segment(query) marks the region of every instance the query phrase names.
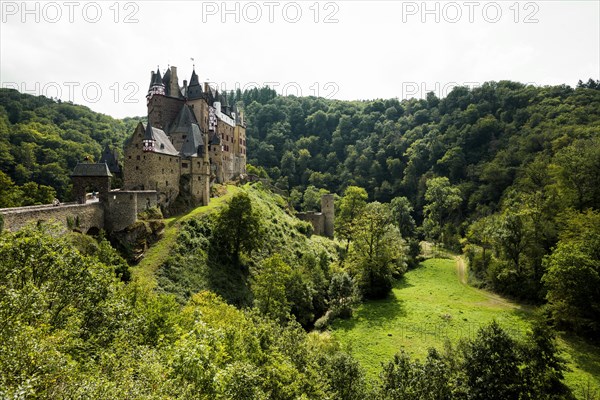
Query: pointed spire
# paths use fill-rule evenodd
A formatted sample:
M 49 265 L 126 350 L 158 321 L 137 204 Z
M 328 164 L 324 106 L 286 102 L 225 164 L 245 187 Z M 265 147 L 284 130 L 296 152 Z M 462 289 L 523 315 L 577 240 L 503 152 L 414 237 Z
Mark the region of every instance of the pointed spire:
M 190 79 L 189 86 L 192 86 L 199 85 L 199 80 L 198 76 L 195 71 L 195 68 L 194 68 Z
M 152 85 L 150 86 L 164 86 L 160 72 L 160 71 L 157 67 L 157 70 L 153 77 Z
M 146 125 L 144 137 L 144 141 L 149 140 L 154 141 L 156 140 L 150 120 L 148 120 L 148 122 Z
M 196 99 L 201 97 L 202 95 L 202 88 L 199 82 L 199 80 L 198 76 L 195 71 L 195 69 L 194 68 L 188 85 L 187 94 L 188 99 Z

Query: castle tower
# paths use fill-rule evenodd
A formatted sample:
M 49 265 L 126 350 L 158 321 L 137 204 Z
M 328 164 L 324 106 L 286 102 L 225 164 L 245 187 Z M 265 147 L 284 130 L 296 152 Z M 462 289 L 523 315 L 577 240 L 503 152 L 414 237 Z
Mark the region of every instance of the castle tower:
M 165 86 L 158 67 L 156 73 L 151 73 L 151 81 L 148 93 L 146 97 L 148 101 L 155 95 L 165 95 Z
M 335 216 L 334 209 L 334 198 L 333 194 L 324 194 L 321 199 L 321 211 L 324 218 L 324 235 L 332 239 L 334 235 L 334 220 Z
M 109 193 L 111 188 L 111 174 L 106 163 L 90 163 L 84 162 L 76 165 L 71 175 L 73 186 L 73 192 L 77 200 L 81 204 L 85 204 L 87 200 L 86 196 L 89 191 L 97 192 L 99 200 L 102 202 L 107 202 Z

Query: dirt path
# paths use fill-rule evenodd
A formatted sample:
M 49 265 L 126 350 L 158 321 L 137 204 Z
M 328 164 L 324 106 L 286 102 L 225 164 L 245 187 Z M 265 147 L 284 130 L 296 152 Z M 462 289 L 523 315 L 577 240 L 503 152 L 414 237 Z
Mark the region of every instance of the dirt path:
M 472 290 L 476 290 L 482 294 L 488 299 L 488 303 L 494 305 L 500 305 L 511 308 L 517 308 L 526 310 L 530 310 L 530 306 L 519 305 L 507 300 L 500 296 L 496 294 L 489 292 L 485 290 L 475 288 L 468 285 L 467 280 L 467 269 L 465 261 L 462 256 L 456 256 L 455 258 L 456 262 L 457 276 L 460 284 L 467 287 L 471 288 Z
M 459 281 L 462 285 L 467 285 L 466 270 L 466 265 L 462 256 L 456 256 L 457 269 L 457 273 Z

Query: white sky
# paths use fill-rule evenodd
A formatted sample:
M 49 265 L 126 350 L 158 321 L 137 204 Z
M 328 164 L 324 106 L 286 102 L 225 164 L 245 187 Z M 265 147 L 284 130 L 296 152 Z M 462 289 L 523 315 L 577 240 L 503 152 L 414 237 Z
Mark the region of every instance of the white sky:
M 455 84 L 477 85 L 490 80 L 511 80 L 540 85 L 561 84 L 575 85 L 579 79 L 600 79 L 600 1 L 401 1 L 227 1 L 86 1 L 26 2 L 1 0 L 0 5 L 0 86 L 17 88 L 23 92 L 63 98 L 115 117 L 144 115 L 146 111 L 145 98 L 151 71 L 159 66 L 163 73 L 168 65 L 177 65 L 180 84 L 190 76 L 193 62 L 201 80 L 208 80 L 228 90 L 270 83 L 280 92 L 348 99 L 398 98 L 421 97 L 432 89 L 442 96 Z

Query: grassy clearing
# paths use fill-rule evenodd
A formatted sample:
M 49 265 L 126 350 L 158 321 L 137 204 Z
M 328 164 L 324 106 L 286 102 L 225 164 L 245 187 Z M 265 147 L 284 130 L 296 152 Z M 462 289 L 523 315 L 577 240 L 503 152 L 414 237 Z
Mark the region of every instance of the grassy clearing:
M 407 273 L 402 281 L 397 282 L 390 297 L 384 300 L 367 302 L 359 307 L 352 319 L 336 321 L 333 326 L 333 335 L 350 348 L 353 355 L 361 362 L 370 378 L 375 378 L 380 371 L 381 363 L 389 361 L 395 353 L 403 350 L 415 357 L 423 359 L 429 347 L 442 348 L 447 340 L 455 344 L 460 338 L 472 338 L 480 327 L 495 319 L 506 329 L 517 337 L 524 335 L 533 319 L 533 309 L 513 303 L 493 294 L 466 285 L 460 266 L 461 259 L 431 259 L 422 263 L 420 267 Z M 583 385 L 590 381 L 594 387 L 600 387 L 600 350 L 570 336 L 561 336 L 559 343 L 572 371 L 566 374 L 567 383 L 579 394 Z
M 157 285 L 155 273 L 158 268 L 168 257 L 176 239 L 180 224 L 184 221 L 204 213 L 213 211 L 223 206 L 229 198 L 239 190 L 239 188 L 230 184 L 227 188 L 227 194 L 221 197 L 215 198 L 211 198 L 209 205 L 198 207 L 186 214 L 165 219 L 165 229 L 162 237 L 158 242 L 148 249 L 143 259 L 136 267 L 132 268 L 132 274 L 133 278 L 153 288 Z

